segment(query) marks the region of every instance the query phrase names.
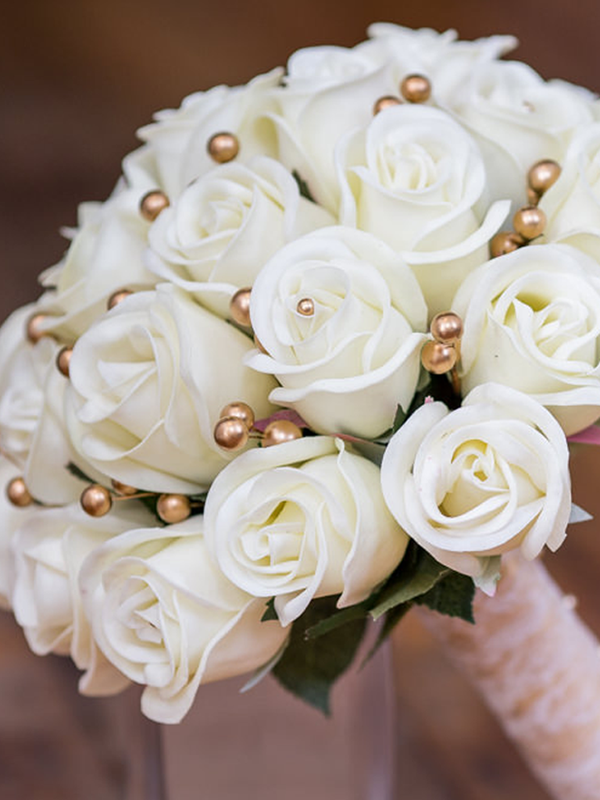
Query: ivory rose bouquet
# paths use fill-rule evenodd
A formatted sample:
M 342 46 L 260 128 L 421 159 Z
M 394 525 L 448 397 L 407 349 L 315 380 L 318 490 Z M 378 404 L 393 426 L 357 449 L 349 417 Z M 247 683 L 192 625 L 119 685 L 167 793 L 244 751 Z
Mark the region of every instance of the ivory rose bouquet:
M 543 79 L 523 64 L 500 59 L 515 43 L 509 36 L 460 43 L 453 34 L 378 24 L 355 48 L 317 47 L 299 51 L 281 68 L 239 87 L 198 92 L 139 132 L 143 145 L 124 159 L 122 175 L 106 202 L 83 204 L 64 259 L 43 273 L 41 298 L 10 316 L 0 331 L 0 468 L 7 490 L 2 505 L 0 602 L 14 613 L 35 653 L 68 653 L 84 673 L 79 688 L 90 695 L 117 692 L 131 681 L 144 685 L 143 713 L 160 722 L 178 722 L 191 707 L 200 684 L 254 670 L 253 682 L 270 671 L 290 690 L 327 711 L 331 683 L 351 664 L 370 618 L 380 619 L 376 647 L 415 603 L 471 621 L 475 587 L 493 596 L 505 553 L 518 549 L 529 560 L 563 542 L 568 524 L 586 516 L 571 503 L 568 435 L 593 441 L 600 412 L 600 132 L 596 99 L 582 88 Z

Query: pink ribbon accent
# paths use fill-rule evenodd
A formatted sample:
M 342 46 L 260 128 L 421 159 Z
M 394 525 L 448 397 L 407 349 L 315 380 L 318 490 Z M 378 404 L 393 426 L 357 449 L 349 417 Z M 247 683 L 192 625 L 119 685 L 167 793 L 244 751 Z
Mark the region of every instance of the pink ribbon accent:
M 592 424 L 591 426 L 577 433 L 567 437 L 568 442 L 582 443 L 585 444 L 600 445 L 600 427 Z
M 284 420 L 289 421 L 295 424 L 300 428 L 309 428 L 308 424 L 292 409 L 284 409 L 274 413 L 270 417 L 255 421 L 253 428 L 263 433 L 265 429 L 271 422 L 278 420 Z

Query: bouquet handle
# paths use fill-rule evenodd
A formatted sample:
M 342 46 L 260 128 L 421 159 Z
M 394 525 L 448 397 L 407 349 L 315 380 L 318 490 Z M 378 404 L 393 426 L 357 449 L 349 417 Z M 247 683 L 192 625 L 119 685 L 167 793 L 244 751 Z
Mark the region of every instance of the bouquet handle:
M 479 690 L 536 776 L 555 800 L 600 800 L 600 643 L 575 613 L 573 600 L 562 593 L 541 563 L 527 562 L 515 555 L 504 559 L 504 574 L 494 599 L 478 593 L 475 603 L 475 626 L 458 619 L 449 620 L 434 612 L 420 609 L 421 618 Z

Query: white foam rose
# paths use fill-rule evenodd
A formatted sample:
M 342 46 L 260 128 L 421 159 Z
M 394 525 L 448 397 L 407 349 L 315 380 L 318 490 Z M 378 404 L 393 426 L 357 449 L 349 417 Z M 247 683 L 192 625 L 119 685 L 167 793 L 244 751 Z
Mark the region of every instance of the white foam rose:
M 268 662 L 284 645 L 288 634 L 276 621 L 260 622 L 266 608 L 265 603 L 239 590 L 228 581 L 211 559 L 202 535 L 202 517 L 195 516 L 182 523 L 164 528 L 148 528 L 130 531 L 114 538 L 90 555 L 81 571 L 81 589 L 96 641 L 110 661 L 130 680 L 146 685 L 142 696 L 142 710 L 149 718 L 162 723 L 178 723 L 189 709 L 200 684 L 231 677 L 257 668 Z
M 148 524 L 150 515 L 141 507 L 115 510 L 103 518 L 93 518 L 83 512 L 78 504 L 57 508 L 37 508 L 19 528 L 12 539 L 13 574 L 12 602 L 16 619 L 23 628 L 30 647 L 37 655 L 45 655 L 51 652 L 61 655 L 70 655 L 79 669 L 86 670 L 80 681 L 80 692 L 90 695 L 114 694 L 128 685 L 127 679 L 107 661 L 95 644 L 89 623 L 84 612 L 78 582 L 80 568 L 87 555 L 109 539 L 139 525 Z
M 257 76 L 246 85 L 237 87 L 217 86 L 205 92 L 194 93 L 184 99 L 179 109 L 168 109 L 158 112 L 153 123 L 138 130 L 138 136 L 146 143 L 124 159 L 123 169 L 129 185 L 143 192 L 157 188 L 165 191 L 171 200 L 175 200 L 191 182 L 214 168 L 215 163 L 207 152 L 207 143 L 213 135 L 222 132 L 231 132 L 238 138 L 240 149 L 236 161 L 246 163 L 257 155 L 277 156 L 278 148 L 276 135 L 266 115 L 278 108 L 274 92 L 281 82 L 282 68 L 277 68 L 266 74 Z
M 223 406 L 232 401 L 244 401 L 253 408 L 257 417 L 268 415 L 272 409 L 266 398 L 275 381 L 243 367 L 242 359 L 253 347 L 251 340 L 235 328 L 198 305 L 180 289 L 163 283 L 156 291 L 133 294 L 116 307 L 77 341 L 71 361 L 65 414 L 71 438 L 78 452 L 101 472 L 124 483 L 152 491 L 192 493 L 208 486 L 216 474 L 232 456 L 219 448 L 214 441 L 213 432 Z
M 418 283 L 404 262 L 381 241 L 370 235 L 348 228 L 335 227 L 315 232 L 287 245 L 267 263 L 255 281 L 251 296 L 251 317 L 254 330 L 267 354 L 255 352 L 246 362 L 255 370 L 275 374 L 281 386 L 271 391 L 272 402 L 293 407 L 316 431 L 325 433 L 344 432 L 372 439 L 391 426 L 399 403 L 405 410 L 412 400 L 420 370 L 420 348 L 425 340 L 426 308 Z M 298 312 L 298 302 L 303 299 L 312 300 L 315 312 L 307 317 Z
M 82 493 L 82 483 L 68 471 L 67 466 L 71 461 L 95 480 L 98 476 L 86 461 L 73 448 L 66 429 L 63 406 L 64 394 L 67 382 L 56 367 L 56 356 L 61 347 L 51 337 L 43 337 L 34 345 L 27 340 L 25 333 L 28 318 L 36 312 L 35 306 L 25 306 L 12 314 L 5 322 L 0 330 L 0 449 L 18 466 L 30 492 L 36 500 L 51 504 L 72 502 Z
M 41 310 L 48 315 L 45 328 L 68 342 L 73 341 L 106 311 L 107 301 L 111 294 L 123 288 L 134 290 L 153 287 L 157 279 L 145 268 L 143 254 L 147 244 L 150 225 L 141 215 L 139 205 L 142 195 L 141 191 L 121 188 L 104 203 L 84 203 L 79 208 L 78 229 L 73 232 L 73 238 L 64 258 L 60 263 L 43 274 L 42 282 L 49 290 L 40 301 Z
M 461 372 L 463 389 L 467 392 L 477 385 L 491 381 L 511 386 L 532 396 L 552 412 L 568 435 L 586 427 L 600 416 L 600 267 L 597 262 L 578 250 L 564 245 L 542 245 L 527 247 L 491 261 L 473 273 L 459 290 L 451 307 L 464 319 L 464 333 L 461 345 Z
M 446 309 L 449 299 L 468 272 L 488 258 L 488 242 L 503 222 L 509 210 L 508 201 L 495 203 L 488 209 L 486 203 L 486 167 L 473 138 L 444 111 L 415 104 L 407 104 L 388 109 L 376 115 L 368 125 L 348 135 L 337 150 L 336 159 L 341 191 L 340 222 L 375 234 L 399 252 L 412 268 L 423 291 L 431 315 Z
M 341 441 L 326 437 L 311 437 L 244 453 L 221 472 L 210 488 L 205 507 L 205 528 L 208 547 L 226 576 L 241 589 L 259 597 L 275 597 L 275 609 L 284 627 L 300 616 L 314 597 L 339 594 L 338 607 L 342 608 L 363 601 L 378 584 L 390 574 L 402 558 L 408 541 L 387 510 L 381 494 L 379 468 L 365 458 L 348 452 Z
M 17 507 L 8 500 L 5 490 L 11 480 L 21 475 L 21 471 L 7 459 L 0 455 L 0 515 L 2 522 L 0 529 L 0 608 L 7 610 L 11 608 L 11 602 L 12 586 L 14 582 L 14 567 L 12 555 L 11 543 L 17 529 L 26 522 L 31 514 L 35 512 L 36 506 Z
M 437 100 L 476 136 L 487 162 L 489 187 L 493 199 L 509 197 L 519 206 L 525 202 L 525 176 L 530 167 L 541 158 L 550 158 L 561 162 L 566 148 L 573 134 L 578 127 L 592 120 L 592 94 L 586 90 L 558 80 L 545 81 L 528 65 L 518 62 L 490 61 L 479 66 L 459 85 L 437 93 Z
M 486 384 L 473 390 L 464 400 L 461 408 L 451 412 L 440 402 L 427 403 L 411 415 L 392 438 L 384 454 L 381 471 L 383 493 L 391 512 L 407 534 L 440 562 L 473 578 L 484 591 L 492 594 L 498 574 L 498 555 L 518 547 L 527 560 L 536 557 L 545 545 L 555 551 L 563 542 L 571 508 L 568 449 L 564 433 L 550 413 L 527 395 L 497 384 Z
M 565 155 L 560 176 L 554 185 L 544 194 L 539 205 L 546 215 L 547 223 L 544 232 L 544 240 L 550 242 L 557 241 L 570 244 L 592 255 L 596 260 L 600 262 L 600 123 L 595 123 L 581 128 L 574 137 Z
M 225 164 L 214 169 L 187 187 L 177 201 L 159 215 L 150 232 L 150 248 L 146 255 L 148 267 L 159 276 L 180 286 L 209 308 L 222 316 L 228 316 L 230 299 L 235 290 L 252 285 L 257 274 L 269 258 L 288 241 L 314 229 L 333 222 L 333 218 L 323 209 L 300 195 L 297 182 L 287 170 L 274 159 L 255 158 L 248 166 L 236 163 Z

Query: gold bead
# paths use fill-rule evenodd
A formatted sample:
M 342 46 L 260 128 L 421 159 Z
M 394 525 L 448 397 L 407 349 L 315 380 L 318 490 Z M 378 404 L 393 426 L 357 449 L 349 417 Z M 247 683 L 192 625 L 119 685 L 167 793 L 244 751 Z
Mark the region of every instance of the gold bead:
M 221 419 L 230 418 L 235 418 L 241 420 L 249 431 L 253 427 L 255 420 L 255 416 L 251 407 L 245 403 L 240 401 L 230 403 L 221 410 L 220 417 Z
M 43 326 L 48 318 L 45 314 L 38 313 L 29 318 L 26 327 L 26 334 L 29 341 L 33 344 L 37 343 L 41 338 L 52 335 L 50 333 L 45 331 Z
M 428 78 L 422 75 L 416 74 L 412 74 L 404 78 L 400 85 L 400 91 L 403 98 L 407 101 L 413 103 L 422 103 L 427 101 L 431 95 L 431 84 Z
M 143 218 L 149 222 L 153 222 L 164 209 L 170 205 L 170 201 L 165 193 L 159 190 L 151 190 L 144 195 L 140 202 L 140 212 Z
M 379 98 L 375 103 L 373 107 L 373 114 L 376 115 L 382 111 L 395 106 L 401 104 L 402 101 L 398 98 L 394 96 L 390 95 L 386 95 Z
M 188 518 L 191 513 L 191 503 L 187 496 L 179 494 L 162 494 L 158 499 L 156 509 L 159 517 L 165 522 L 169 524 L 174 524 L 182 521 Z
M 267 447 L 291 441 L 302 438 L 302 431 L 296 424 L 288 420 L 280 419 L 282 420 L 275 420 L 267 425 L 264 431 L 264 436 L 262 442 L 263 447 Z
M 239 151 L 239 142 L 237 138 L 234 134 L 227 132 L 220 132 L 213 135 L 209 140 L 207 144 L 207 150 L 211 158 L 218 163 L 225 163 L 234 159 L 237 155 Z
M 527 187 L 526 193 L 528 204 L 531 206 L 537 206 L 541 197 L 536 191 L 529 187 Z
M 69 374 L 70 363 L 72 355 L 73 349 L 72 347 L 64 346 L 58 353 L 56 359 L 56 364 L 58 369 L 62 375 L 68 378 Z
M 246 445 L 249 437 L 249 430 L 245 423 L 242 419 L 233 416 L 220 419 L 214 429 L 214 438 L 219 447 L 228 451 L 234 451 L 239 449 Z
M 6 494 L 10 503 L 18 507 L 25 507 L 30 505 L 33 503 L 33 499 L 22 477 L 16 477 L 9 482 L 6 488 Z
M 113 488 L 119 495 L 124 496 L 128 496 L 137 494 L 139 490 L 135 487 L 125 484 L 115 479 L 112 479 L 111 482 Z
M 421 352 L 421 361 L 425 369 L 429 372 L 436 374 L 442 374 L 447 372 L 455 366 L 457 359 L 457 352 L 454 346 L 442 342 L 428 341 L 424 346 Z
M 494 236 L 490 242 L 490 257 L 495 258 L 507 254 L 514 251 L 526 243 L 524 238 L 512 231 L 501 231 Z
M 513 218 L 513 224 L 516 232 L 527 240 L 531 240 L 541 235 L 546 225 L 546 216 L 542 209 L 532 206 L 525 206 L 517 210 Z
M 93 517 L 101 517 L 107 514 L 110 510 L 112 506 L 112 498 L 110 492 L 104 487 L 98 484 L 90 484 L 82 493 L 80 499 L 81 506 L 86 513 Z
M 430 327 L 430 331 L 436 341 L 450 345 L 455 345 L 461 339 L 463 332 L 463 323 L 461 317 L 452 311 L 439 313 L 433 318 Z
M 134 292 L 126 289 L 122 289 L 112 293 L 107 302 L 107 309 L 110 310 L 112 309 L 124 300 Z
M 250 327 L 251 323 L 250 316 L 250 302 L 251 288 L 246 287 L 235 292 L 230 301 L 230 314 L 234 321 L 240 325 L 246 327 Z
M 314 301 L 310 298 L 302 298 L 297 305 L 297 313 L 303 316 L 313 316 L 315 309 Z
M 529 188 L 535 192 L 539 196 L 543 195 L 556 181 L 559 177 L 561 173 L 561 167 L 556 161 L 549 159 L 545 159 L 537 162 L 531 167 L 528 173 L 527 178 Z

